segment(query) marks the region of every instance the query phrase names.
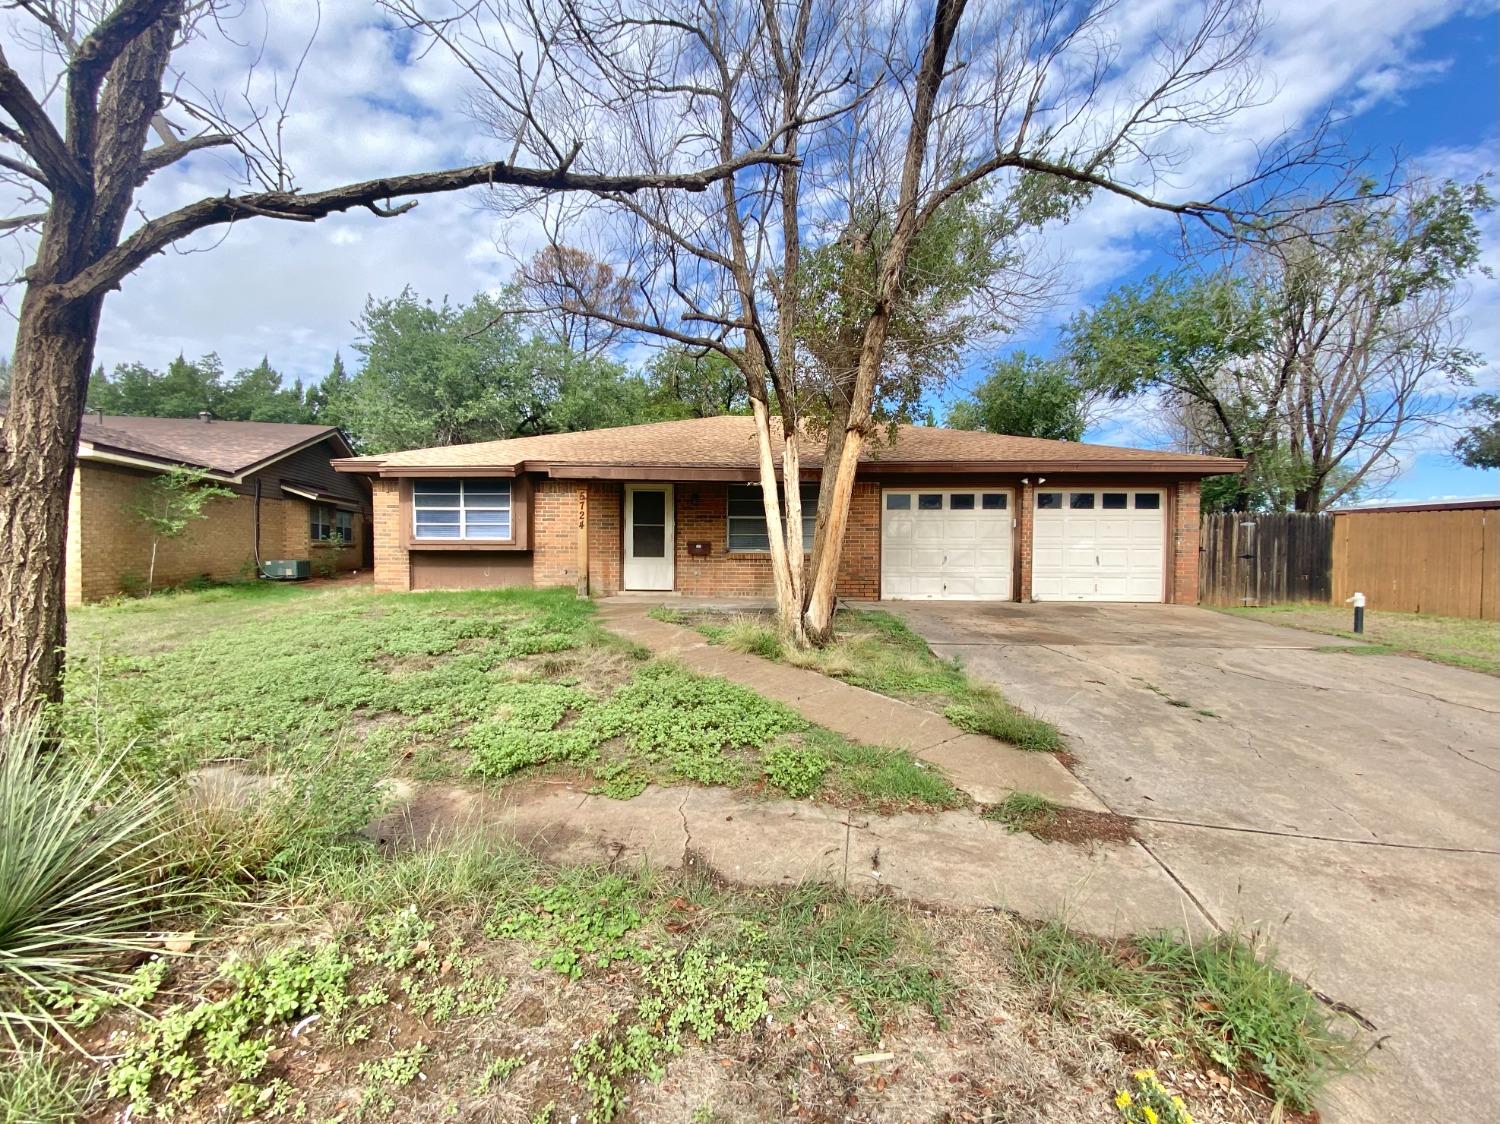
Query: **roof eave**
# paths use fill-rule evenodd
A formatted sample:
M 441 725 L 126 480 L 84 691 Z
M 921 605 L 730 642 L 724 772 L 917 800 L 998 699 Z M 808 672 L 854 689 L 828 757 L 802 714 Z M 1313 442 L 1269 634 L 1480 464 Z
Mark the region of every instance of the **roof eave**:
M 331 462 L 338 471 L 388 477 L 457 476 L 514 476 L 532 471 L 560 479 L 743 481 L 759 478 L 756 467 L 701 464 L 652 465 L 642 464 L 612 465 L 523 461 L 508 465 L 404 465 L 358 459 Z M 1222 458 L 1205 458 L 1186 462 L 1167 458 L 1108 460 L 1031 460 L 919 462 L 869 461 L 859 463 L 859 473 L 926 474 L 1006 474 L 1060 472 L 1123 475 L 1138 473 L 1199 477 L 1238 473 L 1244 469 L 1245 461 Z

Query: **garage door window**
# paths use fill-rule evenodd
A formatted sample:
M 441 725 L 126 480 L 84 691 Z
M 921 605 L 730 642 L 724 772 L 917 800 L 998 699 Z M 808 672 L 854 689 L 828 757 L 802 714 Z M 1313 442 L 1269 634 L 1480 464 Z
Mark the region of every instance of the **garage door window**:
M 1127 508 L 1129 496 L 1125 493 L 1107 493 L 1102 493 L 1102 508 L 1106 510 L 1123 510 Z
M 918 506 L 919 510 L 941 510 L 943 507 L 943 496 L 940 494 L 921 494 L 918 498 Z
M 975 507 L 975 497 L 971 494 L 953 494 L 949 496 L 949 504 L 950 510 L 959 511 L 972 511 Z
M 1042 492 L 1037 494 L 1037 505 L 1038 509 L 1060 509 L 1062 506 L 1062 493 L 1058 492 Z
M 1092 510 L 1095 506 L 1095 497 L 1093 493 L 1071 493 L 1069 499 L 1069 508 L 1075 510 Z
M 1159 510 L 1161 503 L 1161 497 L 1159 493 L 1136 493 L 1135 498 L 1135 509 L 1140 510 Z
M 1007 501 L 1008 497 L 1004 494 L 993 493 L 982 496 L 982 508 L 987 511 L 1004 510 L 1007 508 Z
M 911 509 L 911 495 L 904 493 L 893 493 L 885 495 L 885 509 L 892 511 L 906 511 Z

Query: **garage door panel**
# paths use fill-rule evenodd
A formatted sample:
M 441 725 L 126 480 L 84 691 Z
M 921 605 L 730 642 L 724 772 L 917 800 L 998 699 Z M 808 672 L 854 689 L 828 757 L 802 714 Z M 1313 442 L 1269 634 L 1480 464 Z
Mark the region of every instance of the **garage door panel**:
M 1009 492 L 990 490 L 938 493 L 932 490 L 900 489 L 883 492 L 882 513 L 881 589 L 884 598 L 941 599 L 1007 599 L 1012 595 L 1012 513 Z M 888 501 L 894 496 L 911 496 L 907 506 L 892 510 Z M 1003 497 L 986 506 L 985 495 Z M 941 495 L 941 506 L 933 506 L 935 497 Z M 922 507 L 919 497 L 926 497 L 928 506 Z
M 1160 492 L 1132 490 L 1131 495 L 1149 497 L 1144 503 L 1137 500 L 1128 509 L 1119 507 L 1119 493 L 1102 490 L 1060 489 L 1049 507 L 1038 507 L 1033 514 L 1033 596 L 1039 600 L 1120 601 L 1160 602 L 1164 595 L 1164 507 Z

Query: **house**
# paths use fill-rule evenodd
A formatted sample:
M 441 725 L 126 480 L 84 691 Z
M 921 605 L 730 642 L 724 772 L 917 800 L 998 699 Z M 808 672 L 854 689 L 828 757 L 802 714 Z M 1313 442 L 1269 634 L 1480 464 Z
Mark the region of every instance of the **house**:
M 82 425 L 77 466 L 70 496 L 66 565 L 66 603 L 75 605 L 143 587 L 150 564 L 151 533 L 137 513 L 146 483 L 174 466 L 191 467 L 236 495 L 213 500 L 182 537 L 159 543 L 154 580 L 158 587 L 200 577 L 222 580 L 255 575 L 258 559 L 312 559 L 318 568 L 353 569 L 366 565 L 370 547 L 370 489 L 367 480 L 335 472 L 330 463 L 353 452 L 338 430 L 327 426 L 218 420 L 87 415 Z
M 386 590 L 570 584 L 599 595 L 640 590 L 719 596 L 768 596 L 772 591 L 752 418 L 725 416 L 417 450 L 335 461 L 339 471 L 372 478 L 375 517 L 375 585 Z M 859 464 L 837 593 L 847 598 L 1123 601 L 1194 603 L 1197 597 L 1200 480 L 1240 469 L 1243 462 L 1219 458 L 905 425 L 871 443 Z M 804 539 L 810 544 L 822 448 L 807 448 L 803 463 Z

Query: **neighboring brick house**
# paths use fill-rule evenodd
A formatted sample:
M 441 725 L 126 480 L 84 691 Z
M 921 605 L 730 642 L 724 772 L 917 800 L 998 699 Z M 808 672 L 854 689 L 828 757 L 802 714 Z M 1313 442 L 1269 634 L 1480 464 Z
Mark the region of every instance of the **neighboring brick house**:
M 66 567 L 66 602 L 73 605 L 135 590 L 144 584 L 150 563 L 151 532 L 137 513 L 146 483 L 173 466 L 192 467 L 236 495 L 213 500 L 182 537 L 159 542 L 155 570 L 157 587 L 203 577 L 221 580 L 255 576 L 258 563 L 274 559 L 311 559 L 318 570 L 368 568 L 372 544 L 369 481 L 336 472 L 330 462 L 353 452 L 337 429 L 318 425 L 87 415 L 82 426 L 78 463 L 70 496 Z
M 376 587 L 383 590 L 571 585 L 595 594 L 653 590 L 712 596 L 768 596 L 771 580 L 751 418 L 717 417 L 418 450 L 335 461 L 338 471 L 369 477 L 374 486 Z M 1200 480 L 1206 476 L 1240 471 L 1243 462 L 1221 458 L 920 427 L 901 427 L 891 441 L 883 433 L 860 460 L 837 592 L 847 598 L 1126 601 L 1193 603 L 1197 598 Z M 808 447 L 803 453 L 807 543 L 810 539 L 822 449 Z

